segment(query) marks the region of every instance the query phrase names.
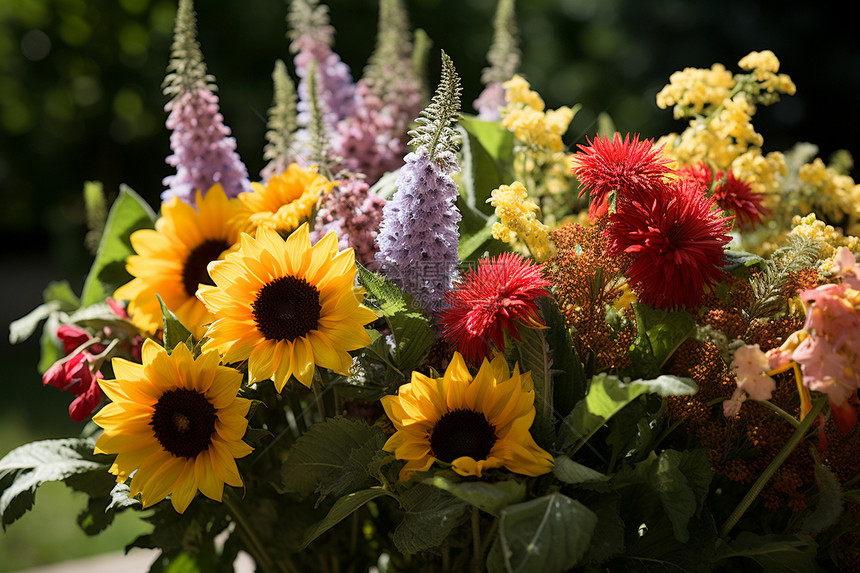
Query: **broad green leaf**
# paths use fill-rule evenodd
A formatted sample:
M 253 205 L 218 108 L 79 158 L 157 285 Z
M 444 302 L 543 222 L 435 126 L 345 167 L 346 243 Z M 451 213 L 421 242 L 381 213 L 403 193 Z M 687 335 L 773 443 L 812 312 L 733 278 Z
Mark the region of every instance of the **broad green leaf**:
M 749 252 L 736 250 L 725 250 L 723 265 L 722 269 L 727 272 L 731 272 L 742 267 L 748 267 L 761 265 L 765 263 L 765 260 L 760 256 Z
M 639 303 L 633 303 L 633 307 L 636 318 L 638 338 L 644 336 L 648 341 L 656 365 L 659 370 L 684 340 L 694 332 L 696 325 L 695 321 L 689 313 L 681 311 L 675 312 L 654 309 Z
M 566 416 L 578 401 L 584 397 L 587 385 L 587 381 L 584 369 L 577 352 L 573 345 L 568 327 L 563 318 L 554 299 L 550 297 L 540 297 L 538 302 L 547 327 L 543 332 L 550 350 L 550 355 L 552 360 L 553 386 L 553 405 L 556 415 L 562 417 Z
M 486 220 L 484 226 L 474 233 L 467 236 L 462 235 L 458 247 L 458 258 L 462 261 L 469 261 L 477 254 L 482 254 L 482 247 L 493 238 L 492 232 L 494 224 L 499 220 L 495 215 L 491 215 Z
M 542 329 L 528 328 L 522 328 L 518 330 L 522 339 L 513 341 L 520 372 L 531 372 L 535 395 L 534 399 L 535 415 L 532 430 L 539 443 L 547 443 L 552 432 L 554 411 L 553 406 L 553 363 L 549 348 Z
M 561 481 L 565 483 L 574 485 L 595 482 L 604 482 L 610 478 L 602 473 L 574 461 L 567 456 L 563 455 L 558 455 L 554 457 L 553 475 Z
M 487 568 L 490 573 L 526 573 L 535 571 L 550 573 L 566 571 L 578 564 L 589 548 L 598 517 L 583 504 L 557 492 L 549 495 L 509 507 L 502 511 L 497 536 L 490 550 L 487 560 Z
M 461 183 L 461 195 L 466 205 L 486 215 L 493 214 L 494 208 L 486 202 L 493 190 L 504 184 L 509 184 L 512 178 L 484 146 L 481 140 L 466 127 L 470 126 L 475 130 L 480 131 L 489 144 L 494 146 L 496 152 L 513 154 L 513 137 L 507 129 L 497 123 L 492 126 L 478 120 L 465 119 L 461 124 L 461 170 L 458 176 Z M 504 142 L 510 146 L 503 150 Z
M 843 513 L 843 495 L 841 485 L 836 475 L 828 468 L 822 465 L 816 459 L 815 470 L 815 475 L 818 492 L 813 511 L 806 517 L 801 527 L 801 533 L 808 534 L 817 534 L 835 524 Z
M 454 495 L 432 486 L 424 484 L 416 484 L 405 491 L 398 497 L 403 511 L 403 519 L 393 532 L 393 540 L 398 550 L 407 555 L 439 547 L 453 530 L 465 520 L 467 504 Z
M 94 441 L 78 439 L 40 440 L 26 444 L 11 451 L 0 461 L 0 516 L 4 528 L 16 520 L 32 507 L 35 497 L 36 489 L 44 483 L 52 481 L 62 481 L 75 475 L 100 470 L 106 472 L 109 464 L 105 456 L 97 456 L 93 453 Z
M 132 279 L 125 269 L 127 256 L 134 254 L 130 241 L 130 236 L 134 231 L 153 227 L 156 216 L 150 207 L 129 187 L 122 185 L 118 196 L 110 209 L 97 254 L 85 282 L 80 303 L 85 306 L 101 301 L 112 295 L 115 289 Z
M 358 280 L 367 291 L 366 304 L 386 319 L 391 329 L 395 344 L 395 348 L 393 354 L 397 369 L 406 374 L 419 366 L 424 362 L 435 339 L 435 336 L 427 318 L 419 304 L 407 293 L 403 292 L 386 278 L 370 271 L 358 263 Z
M 323 497 L 329 495 L 342 496 L 367 487 L 370 483 L 366 467 L 385 443 L 386 435 L 377 427 L 338 416 L 314 425 L 293 444 L 282 466 L 282 484 L 287 491 L 307 495 L 317 492 Z
M 662 505 L 671 522 L 675 537 L 678 541 L 686 543 L 689 539 L 687 524 L 695 512 L 697 506 L 695 493 L 688 483 L 686 478 L 680 468 L 681 460 L 681 452 L 673 450 L 666 450 L 659 455 L 657 462 L 656 471 L 653 476 L 652 483 L 657 492 Z
M 477 117 L 461 116 L 460 123 L 472 138 L 477 141 L 492 158 L 502 164 L 510 164 L 513 160 L 514 137 L 512 132 L 499 122 L 478 120 Z
M 637 380 L 626 384 L 615 376 L 603 373 L 592 377 L 586 397 L 577 404 L 572 411 L 563 421 L 559 436 L 563 450 L 571 449 L 570 454 L 576 451 L 604 424 L 628 404 L 645 393 L 654 393 L 664 396 L 693 394 L 698 390 L 693 380 L 666 375 L 660 376 L 653 380 Z
M 369 501 L 385 495 L 393 495 L 385 489 L 376 487 L 355 492 L 342 497 L 336 501 L 324 519 L 310 528 L 305 535 L 301 548 L 303 549 L 321 535 L 340 522 Z
M 454 482 L 439 476 L 434 476 L 422 482 L 446 491 L 487 513 L 498 516 L 503 509 L 512 504 L 520 502 L 526 497 L 526 487 L 524 483 L 511 480 L 491 483 L 483 482 Z
M 737 538 L 719 549 L 714 560 L 718 562 L 730 558 L 744 558 L 753 560 L 760 566 L 765 573 L 802 573 L 819 570 L 816 565 L 817 545 L 814 539 L 806 535 L 779 535 L 775 534 L 759 535 L 747 531 L 739 533 Z
M 163 329 L 164 347 L 168 352 L 172 352 L 177 345 L 193 339 L 191 332 L 184 326 L 170 309 L 166 305 L 160 295 L 156 295 L 162 311 L 163 319 Z M 191 344 L 188 349 L 193 351 L 193 344 Z

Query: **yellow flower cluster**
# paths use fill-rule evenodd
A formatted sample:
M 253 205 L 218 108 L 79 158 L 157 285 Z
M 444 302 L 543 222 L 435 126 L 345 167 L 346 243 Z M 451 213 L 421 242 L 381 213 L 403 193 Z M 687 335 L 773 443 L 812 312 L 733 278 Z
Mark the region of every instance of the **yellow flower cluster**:
M 769 50 L 765 50 L 761 52 L 752 52 L 740 60 L 738 65 L 742 69 L 753 72 L 757 82 L 761 83 L 761 88 L 770 93 L 784 93 L 792 96 L 796 91 L 796 86 L 787 74 L 777 74 L 780 66 L 779 61 L 773 52 Z
M 755 192 L 766 193 L 775 191 L 779 176 L 786 175 L 785 159 L 778 153 L 762 154 L 763 137 L 753 129 L 752 118 L 759 103 L 768 104 L 776 102 L 778 93 L 794 94 L 795 88 L 788 75 L 775 73 L 779 68 L 779 62 L 771 51 L 749 53 L 739 64 L 744 70 L 752 70 L 753 74 L 732 76 L 722 65 L 716 64 L 709 70 L 689 68 L 670 77 L 670 82 L 657 96 L 658 106 L 662 108 L 674 105 L 675 118 L 690 117 L 689 125 L 682 134 L 671 133 L 659 139 L 658 144 L 663 144 L 667 156 L 682 166 L 704 162 L 714 171 L 732 171 L 736 177 L 750 182 Z
M 815 213 L 811 213 L 803 217 L 797 215 L 793 217 L 792 222 L 793 228 L 789 234 L 805 237 L 818 243 L 820 247 L 819 254 L 819 269 L 825 272 L 831 272 L 837 259 L 837 250 L 841 247 L 845 247 L 855 254 L 860 253 L 860 238 L 843 234 L 841 230 L 835 228 L 818 219 Z
M 663 88 L 657 95 L 657 106 L 662 109 L 673 106 L 674 117 L 678 119 L 691 115 L 697 115 L 702 113 L 706 107 L 719 105 L 730 97 L 735 81 L 732 74 L 722 64 L 716 63 L 710 69 L 686 68 L 682 71 L 674 72 L 670 77 L 670 83 Z
M 860 187 L 850 176 L 841 174 L 835 170 L 825 165 L 821 158 L 815 158 L 812 162 L 801 166 L 798 172 L 798 176 L 802 184 L 808 186 L 804 190 L 803 195 L 808 201 L 822 210 L 822 214 L 832 220 L 837 221 L 841 220 L 847 216 L 850 224 L 855 224 L 860 216 L 858 205 L 860 201 Z
M 511 186 L 503 185 L 491 192 L 491 198 L 487 200 L 495 209 L 495 213 L 499 220 L 492 228 L 493 237 L 502 242 L 516 244 L 518 240 L 524 243 L 537 262 L 542 262 L 552 255 L 552 247 L 549 236 L 549 228 L 538 219 L 538 205 L 528 199 L 528 192 L 521 182 L 515 181 Z
M 507 104 L 501 111 L 504 125 L 515 134 L 516 138 L 524 143 L 552 151 L 562 151 L 564 147 L 561 137 L 566 132 L 574 114 L 573 110 L 566 106 L 553 110 L 545 110 L 545 103 L 538 93 L 531 90 L 527 80 L 516 74 L 512 79 L 504 83 L 505 95 Z

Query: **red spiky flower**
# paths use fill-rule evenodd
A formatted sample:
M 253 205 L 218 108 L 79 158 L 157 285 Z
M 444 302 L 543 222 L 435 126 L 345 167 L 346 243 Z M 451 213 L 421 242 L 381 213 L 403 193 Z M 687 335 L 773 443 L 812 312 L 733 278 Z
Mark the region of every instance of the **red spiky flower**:
M 628 201 L 624 208 L 611 216 L 607 230 L 608 252 L 612 255 L 627 253 L 635 258 L 626 273 L 629 282 L 638 295 L 640 301 L 655 308 L 670 309 L 681 307 L 693 307 L 701 302 L 705 288 L 721 280 L 723 273 L 719 266 L 723 258 L 724 245 L 731 239 L 726 233 L 728 220 L 696 181 L 688 178 L 680 178 L 659 192 L 641 199 Z
M 678 172 L 683 176 L 690 177 L 700 182 L 706 190 L 714 187 L 712 195 L 718 206 L 726 212 L 733 213 L 735 217 L 734 222 L 738 230 L 743 231 L 751 229 L 762 222 L 762 216 L 771 213 L 763 204 L 764 195 L 754 192 L 749 182 L 736 178 L 732 172 L 717 172 L 715 176 L 706 164 L 699 162 L 698 164 L 684 167 Z
M 612 138 L 597 136 L 587 145 L 578 145 L 581 151 L 573 155 L 572 168 L 582 187 L 580 198 L 587 190 L 590 194 L 591 199 L 589 215 L 592 221 L 607 213 L 609 196 L 613 192 L 617 192 L 617 201 L 624 202 L 641 198 L 645 195 L 650 195 L 666 185 L 664 177 L 673 171 L 668 165 L 671 161 L 662 155 L 662 146 L 655 147 L 652 140 L 639 141 L 639 134 L 634 135 L 631 141 L 629 133 L 622 140 L 619 134 L 615 133 Z
M 519 340 L 518 326 L 541 327 L 544 323 L 539 314 L 536 299 L 541 296 L 550 296 L 547 288 L 550 283 L 542 277 L 542 267 L 515 253 L 504 253 L 492 259 L 480 259 L 474 269 L 467 270 L 445 298 L 446 307 L 437 314 L 443 337 L 450 343 L 473 365 L 478 365 L 483 359 L 491 356 L 493 348 L 504 351 L 504 331 L 508 332 L 513 338 Z

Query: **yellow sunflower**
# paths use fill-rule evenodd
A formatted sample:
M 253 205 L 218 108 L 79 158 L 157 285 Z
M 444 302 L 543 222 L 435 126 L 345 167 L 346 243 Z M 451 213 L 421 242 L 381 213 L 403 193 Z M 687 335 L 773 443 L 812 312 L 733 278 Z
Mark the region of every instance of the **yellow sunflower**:
M 261 226 L 271 226 L 285 235 L 296 229 L 301 224 L 309 219 L 319 198 L 330 191 L 336 184 L 316 172 L 315 167 L 304 168 L 293 162 L 288 167 L 286 172 L 272 177 L 266 185 L 252 181 L 253 192 L 239 194 L 239 198 L 249 212 L 250 232 Z
M 126 269 L 135 278 L 115 291 L 113 298 L 130 301 L 128 311 L 133 323 L 143 330 L 152 333 L 163 327 L 162 313 L 156 295 L 160 295 L 166 305 L 198 340 L 205 331 L 205 326 L 212 318 L 195 295 L 199 284 L 212 284 L 207 272 L 208 263 L 219 258 L 237 242 L 242 229 L 245 225 L 242 203 L 235 199 L 228 199 L 220 185 L 215 185 L 203 196 L 197 191 L 196 209 L 174 197 L 163 204 L 161 216 L 156 223 L 155 229 L 136 230 L 130 237 L 132 246 L 137 254 L 128 258 Z
M 113 401 L 92 418 L 104 431 L 95 445 L 95 453 L 118 454 L 109 471 L 123 484 L 134 471 L 130 486 L 130 496 L 140 494 L 144 509 L 169 496 L 176 512 L 183 513 L 199 490 L 204 495 L 220 503 L 225 483 L 238 488 L 243 485 L 235 460 L 249 454 L 253 449 L 241 440 L 246 429 L 250 400 L 236 397 L 242 381 L 242 373 L 220 365 L 217 352 L 204 353 L 195 360 L 187 347 L 182 343 L 170 354 L 150 338 L 142 346 L 142 365 L 117 358 L 112 362 L 116 380 L 99 380 L 102 390 Z
M 486 469 L 504 467 L 515 473 L 532 476 L 548 473 L 553 467 L 553 457 L 537 445 L 529 431 L 535 416 L 533 383 L 529 372 L 521 374 L 516 365 L 512 374 L 500 353 L 490 362 L 485 359 L 473 379 L 461 354 L 456 352 L 442 378 L 430 378 L 418 372 L 413 372 L 411 382 L 400 387 L 396 396 L 385 396 L 380 401 L 397 431 L 387 441 L 382 449 L 394 453 L 397 459 L 408 460 L 400 473 L 400 480 L 407 480 L 413 471 L 425 471 L 437 460 L 451 464 L 459 475 L 480 477 Z
M 348 352 L 368 345 L 372 341 L 363 326 L 377 318 L 373 312 L 362 304 L 365 289 L 355 286 L 356 267 L 352 248 L 338 253 L 336 234 L 328 233 L 316 245 L 311 246 L 307 224 L 303 224 L 285 240 L 271 227 L 261 227 L 254 237 L 242 234 L 239 249 L 208 267 L 215 286 L 202 285 L 197 294 L 215 318 L 207 333 L 206 349 L 218 349 L 226 364 L 248 360 L 249 383 L 272 378 L 279 392 L 292 376 L 310 388 L 315 365 L 347 375 L 353 360 Z

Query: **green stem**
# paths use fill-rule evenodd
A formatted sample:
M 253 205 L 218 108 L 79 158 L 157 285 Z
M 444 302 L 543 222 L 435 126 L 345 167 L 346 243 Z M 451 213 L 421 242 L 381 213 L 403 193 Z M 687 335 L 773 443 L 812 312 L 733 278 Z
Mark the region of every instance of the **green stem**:
M 267 573 L 276 571 L 274 563 L 272 559 L 266 551 L 263 543 L 259 540 L 240 507 L 240 503 L 232 489 L 225 488 L 223 499 L 224 504 L 232 516 L 237 527 L 237 529 L 253 559 L 262 571 Z M 293 570 L 288 561 L 283 561 L 281 570 L 291 571 Z
M 793 426 L 795 428 L 799 427 L 800 422 L 795 418 L 786 412 L 778 406 L 766 400 L 763 401 L 751 399 L 751 401 L 770 409 Z
M 725 538 L 741 518 L 773 475 L 785 461 L 795 448 L 804 438 L 816 417 L 820 413 L 827 401 L 827 396 L 821 396 L 814 404 L 811 411 L 796 428 L 792 436 L 758 478 L 724 524 L 720 532 L 720 536 Z

